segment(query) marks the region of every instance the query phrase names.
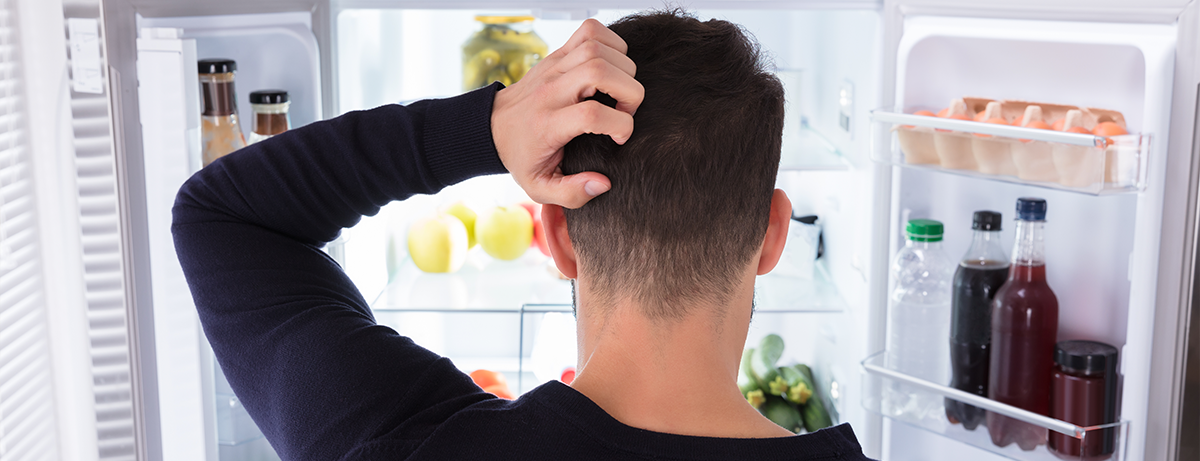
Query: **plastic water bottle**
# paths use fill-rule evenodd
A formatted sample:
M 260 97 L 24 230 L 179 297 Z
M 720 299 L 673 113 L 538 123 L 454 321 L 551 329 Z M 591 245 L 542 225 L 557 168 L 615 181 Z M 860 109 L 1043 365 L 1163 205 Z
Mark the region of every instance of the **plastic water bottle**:
M 957 264 L 942 251 L 943 224 L 933 220 L 917 219 L 907 222 L 905 247 L 894 257 L 891 266 L 893 288 L 889 298 L 885 363 L 888 368 L 941 385 L 949 382 L 949 332 L 953 275 Z M 942 396 L 894 381 L 888 381 L 883 390 L 882 410 L 887 415 L 914 422 L 927 422 L 933 424 L 944 424 L 945 416 Z

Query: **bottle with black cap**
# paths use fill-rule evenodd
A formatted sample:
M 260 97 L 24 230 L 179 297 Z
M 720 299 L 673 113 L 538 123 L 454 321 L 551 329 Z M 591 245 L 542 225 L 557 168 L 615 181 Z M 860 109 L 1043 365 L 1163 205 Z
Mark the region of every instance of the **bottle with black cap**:
M 1000 240 L 1002 214 L 994 211 L 975 211 L 972 226 L 974 233 L 972 244 L 957 267 L 953 284 L 950 339 L 951 387 L 985 397 L 987 393 L 991 328 L 992 302 L 996 293 L 1006 280 L 1009 272 L 1008 258 L 1001 245 Z M 946 397 L 944 404 L 947 418 L 953 423 L 962 423 L 967 430 L 973 430 L 985 419 L 985 410 Z
M 1058 300 L 1047 282 L 1044 237 L 1047 202 L 1039 198 L 1019 198 L 1017 204 L 1017 227 L 1013 254 L 1008 278 L 996 294 L 993 305 L 988 397 L 999 402 L 1042 415 L 1049 415 L 1049 392 L 1058 324 Z M 993 443 L 1002 447 L 1015 442 L 1022 450 L 1032 450 L 1046 441 L 1048 429 L 988 411 L 986 422 Z
M 236 62 L 230 59 L 217 58 L 198 60 L 198 67 L 202 101 L 202 151 L 203 165 L 207 166 L 218 158 L 245 147 L 246 143 L 238 121 L 236 103 L 235 79 Z
M 284 90 L 271 89 L 251 92 L 249 97 L 253 114 L 252 129 L 248 139 L 248 144 L 252 144 L 282 133 L 290 128 L 288 112 L 290 102 L 288 93 Z
M 1051 398 L 1051 417 L 1084 427 L 1102 425 L 1116 422 L 1117 359 L 1118 351 L 1116 347 L 1095 341 L 1074 340 L 1060 342 L 1055 346 L 1054 357 L 1055 365 L 1052 377 Z M 1110 428 L 1085 432 L 1083 440 L 1056 432 L 1049 433 L 1048 448 L 1060 458 L 1097 460 L 1106 458 L 1115 451 L 1115 430 Z

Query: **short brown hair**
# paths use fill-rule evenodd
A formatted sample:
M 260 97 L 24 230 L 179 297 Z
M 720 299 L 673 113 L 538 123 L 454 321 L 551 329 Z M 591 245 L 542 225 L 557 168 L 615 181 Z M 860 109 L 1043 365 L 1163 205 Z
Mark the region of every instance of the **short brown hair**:
M 566 145 L 562 167 L 565 174 L 597 170 L 611 180 L 612 188 L 579 209 L 565 211 L 569 237 L 579 257 L 579 270 L 595 287 L 601 306 L 628 297 L 644 306 L 643 314 L 655 320 L 677 320 L 689 314 L 688 306 L 696 301 L 727 302 L 734 284 L 764 240 L 779 162 L 784 118 L 784 92 L 755 41 L 736 24 L 714 19 L 703 22 L 682 11 L 656 11 L 627 16 L 608 26 L 628 43 L 628 55 L 637 66 L 636 79 L 645 87 L 645 99 L 635 114 L 633 135 L 623 147 L 603 135 L 581 135 Z M 612 99 L 600 94 L 597 99 L 611 104 Z

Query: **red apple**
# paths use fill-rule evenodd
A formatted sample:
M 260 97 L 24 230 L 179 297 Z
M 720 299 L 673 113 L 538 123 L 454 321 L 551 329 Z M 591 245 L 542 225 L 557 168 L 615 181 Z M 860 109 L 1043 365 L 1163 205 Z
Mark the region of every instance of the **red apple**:
M 533 238 L 531 246 L 536 246 L 545 256 L 550 256 L 544 228 L 542 222 L 541 215 L 542 205 L 532 202 L 521 202 L 520 205 L 530 212 L 533 222 Z

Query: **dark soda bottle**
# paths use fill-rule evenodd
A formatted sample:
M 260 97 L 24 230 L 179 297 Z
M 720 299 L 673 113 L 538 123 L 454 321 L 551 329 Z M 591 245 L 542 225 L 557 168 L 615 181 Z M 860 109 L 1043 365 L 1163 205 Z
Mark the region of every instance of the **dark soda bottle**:
M 1020 198 L 1017 203 L 1018 220 L 1014 251 L 1008 279 L 997 293 L 993 302 L 992 335 L 988 393 L 993 400 L 1043 415 L 1049 415 L 1051 380 L 1054 366 L 1053 358 L 1058 326 L 1058 307 L 1057 298 L 1047 283 L 1044 250 L 1045 200 L 1037 198 Z M 993 443 L 1002 447 L 1015 442 L 1023 450 L 1032 450 L 1047 440 L 1047 429 L 990 412 L 987 416 L 987 426 Z
M 975 211 L 973 218 L 974 241 L 956 270 L 953 283 L 950 346 L 951 374 L 950 387 L 986 397 L 990 362 L 989 348 L 991 335 L 992 301 L 998 290 L 1007 279 L 1009 270 L 1008 258 L 999 243 L 1002 215 L 993 211 Z M 951 399 L 945 398 L 945 414 L 951 423 L 962 423 L 967 430 L 974 430 L 985 418 L 986 412 L 980 408 Z

